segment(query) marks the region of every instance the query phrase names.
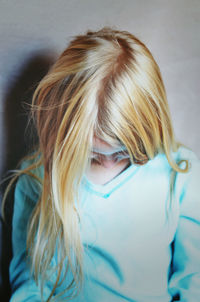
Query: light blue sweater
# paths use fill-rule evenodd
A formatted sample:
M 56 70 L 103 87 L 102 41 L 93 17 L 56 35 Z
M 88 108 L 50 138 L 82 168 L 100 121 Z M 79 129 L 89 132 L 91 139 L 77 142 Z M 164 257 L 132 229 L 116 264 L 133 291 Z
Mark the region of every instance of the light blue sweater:
M 193 152 L 181 146 L 178 152 L 172 154 L 175 159 L 189 159 L 191 167 L 189 173 L 176 173 L 173 199 L 171 207 L 169 203 L 169 192 L 171 168 L 164 154 L 159 154 L 152 160 L 140 167 L 132 165 L 108 183 L 104 185 L 94 185 L 85 177 L 82 184 L 81 215 L 81 235 L 84 246 L 84 261 L 85 281 L 83 290 L 79 296 L 69 301 L 78 302 L 167 302 L 172 301 L 173 297 L 182 302 L 200 302 L 200 161 Z M 13 222 L 13 257 L 10 267 L 10 280 L 13 293 L 10 301 L 15 302 L 41 301 L 39 290 L 34 281 L 30 276 L 25 254 L 27 221 L 38 199 L 38 189 L 32 178 L 24 175 L 18 181 L 15 192 L 15 198 Z M 55 276 L 53 274 L 51 279 L 45 285 L 43 297 L 47 298 L 50 293 Z M 57 292 L 61 291 L 67 283 L 57 288 Z M 41 176 L 43 172 L 42 167 L 36 173 Z M 56 256 L 51 262 L 56 265 Z M 23 168 L 30 163 L 24 162 Z

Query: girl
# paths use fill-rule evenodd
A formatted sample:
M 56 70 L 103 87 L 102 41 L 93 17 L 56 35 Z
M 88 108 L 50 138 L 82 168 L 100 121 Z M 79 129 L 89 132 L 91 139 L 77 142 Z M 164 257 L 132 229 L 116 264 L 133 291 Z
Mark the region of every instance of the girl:
M 171 301 L 196 302 L 200 300 L 200 209 L 199 190 L 200 162 L 193 152 L 175 140 L 164 87 L 159 69 L 153 57 L 145 45 L 130 33 L 109 28 L 104 28 L 96 32 L 89 31 L 85 34 L 74 38 L 40 83 L 34 94 L 32 108 L 39 139 L 38 150 L 23 162 L 18 173 L 19 178 L 16 186 L 13 222 L 13 258 L 10 265 L 10 278 L 12 289 L 11 302 L 46 301 L 109 302 L 125 301 L 138 302 L 167 302 Z

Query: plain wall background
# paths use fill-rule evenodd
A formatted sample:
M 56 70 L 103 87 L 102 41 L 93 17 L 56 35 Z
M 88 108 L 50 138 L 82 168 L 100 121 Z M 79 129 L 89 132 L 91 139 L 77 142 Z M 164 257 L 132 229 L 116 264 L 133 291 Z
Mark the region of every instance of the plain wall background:
M 146 44 L 154 56 L 160 68 L 165 84 L 175 132 L 177 138 L 191 148 L 200 156 L 199 125 L 200 107 L 199 103 L 200 83 L 200 0 L 103 0 L 99 1 L 93 0 L 36 0 L 32 1 L 22 0 L 0 0 L 0 7 L 0 148 L 0 174 L 4 176 L 7 169 L 14 169 L 18 160 L 26 153 L 31 142 L 28 129 L 24 135 L 24 128 L 27 121 L 27 117 L 22 102 L 30 103 L 32 93 L 35 86 L 46 72 L 57 54 L 63 50 L 73 35 L 83 33 L 88 29 L 98 29 L 104 26 L 113 26 L 119 29 L 127 30 L 134 34 Z M 7 289 L 8 279 L 7 268 L 10 256 L 10 230 L 4 233 L 1 250 L 6 261 L 1 261 L 2 267 L 4 295 L 10 290 Z

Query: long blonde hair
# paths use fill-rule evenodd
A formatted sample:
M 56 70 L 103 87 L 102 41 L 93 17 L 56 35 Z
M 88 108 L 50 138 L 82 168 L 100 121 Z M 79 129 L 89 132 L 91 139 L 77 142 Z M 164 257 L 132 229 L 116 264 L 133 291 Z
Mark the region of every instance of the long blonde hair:
M 89 31 L 83 35 L 76 36 L 57 60 L 48 73 L 39 84 L 33 96 L 32 111 L 39 138 L 39 147 L 36 156 L 40 155 L 39 159 L 24 172 L 32 171 L 42 164 L 44 168 L 44 176 L 42 180 L 42 193 L 30 220 L 27 244 L 36 281 L 40 278 L 45 282 L 46 274 L 55 251 L 55 242 L 58 242 L 58 251 L 57 280 L 48 301 L 52 298 L 60 279 L 64 261 L 68 259 L 68 266 L 65 273 L 70 269 L 73 275 L 73 279 L 67 290 L 73 288 L 74 292 L 78 291 L 82 283 L 83 277 L 83 249 L 79 229 L 80 219 L 78 211 L 79 187 L 84 173 L 88 165 L 94 134 L 111 144 L 117 140 L 127 148 L 133 164 L 142 165 L 154 158 L 157 153 L 164 153 L 173 171 L 178 172 L 188 172 L 187 160 L 185 169 L 181 169 L 171 156 L 171 152 L 177 151 L 181 144 L 175 141 L 165 90 L 159 68 L 150 52 L 145 45 L 129 32 L 105 28 L 95 32 Z

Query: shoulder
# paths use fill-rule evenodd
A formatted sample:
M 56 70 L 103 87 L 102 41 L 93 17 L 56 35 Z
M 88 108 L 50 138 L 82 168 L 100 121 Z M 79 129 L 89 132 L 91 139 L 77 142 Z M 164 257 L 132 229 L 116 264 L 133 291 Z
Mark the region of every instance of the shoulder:
M 189 167 L 188 172 L 184 173 L 177 173 L 176 178 L 176 182 L 175 187 L 178 198 L 181 205 L 182 215 L 188 216 L 190 214 L 197 218 L 196 219 L 200 220 L 199 214 L 200 212 L 200 161 L 197 155 L 191 150 L 185 147 L 180 147 L 176 155 L 176 160 L 187 160 Z M 184 168 L 185 163 L 184 162 L 180 165 Z
M 158 177 L 160 177 L 168 179 L 173 182 L 174 192 L 180 201 L 184 195 L 189 195 L 193 194 L 200 195 L 200 161 L 196 153 L 190 149 L 184 146 L 180 146 L 176 152 L 171 152 L 171 158 L 178 164 L 180 168 L 184 169 L 187 162 L 188 166 L 188 172 L 175 172 L 170 165 L 165 154 L 163 153 L 158 154 L 154 160 L 149 163 L 149 168 L 152 174 L 158 173 Z
M 32 166 L 39 160 L 39 156 L 34 158 L 28 158 L 22 161 L 20 167 L 20 174 L 17 181 L 15 191 L 15 195 L 21 193 L 25 195 L 31 199 L 38 199 L 39 196 L 41 192 L 42 187 L 42 183 L 44 175 L 44 170 L 42 165 L 36 165 L 36 167 Z
M 186 159 L 192 162 L 195 161 L 199 161 L 199 158 L 195 152 L 189 148 L 185 146 L 180 146 L 177 152 L 174 152 L 173 155 L 175 158 L 176 159 Z
M 170 155 L 172 160 L 178 164 L 181 169 L 184 169 L 187 161 L 189 168 L 187 173 L 180 172 L 175 173 L 180 176 L 183 180 L 192 174 L 190 173 L 194 174 L 194 171 L 198 171 L 198 168 L 200 164 L 200 161 L 197 155 L 190 149 L 184 146 L 180 146 L 177 151 L 171 153 Z M 173 169 L 169 162 L 165 153 L 158 153 L 155 157 L 144 165 L 145 171 L 146 172 L 154 174 L 162 175 L 166 175 L 168 177 L 170 176 L 173 170 Z
M 186 181 L 186 180 L 188 181 L 199 176 L 200 176 L 200 160 L 196 153 L 194 152 L 190 149 L 186 147 L 182 146 L 178 149 L 179 150 L 172 155 L 177 163 L 181 161 L 180 167 L 184 168 L 186 163 L 183 161 L 187 161 L 188 163 L 188 172 L 184 173 L 178 173 L 179 177 Z

